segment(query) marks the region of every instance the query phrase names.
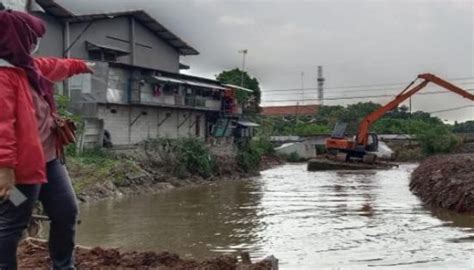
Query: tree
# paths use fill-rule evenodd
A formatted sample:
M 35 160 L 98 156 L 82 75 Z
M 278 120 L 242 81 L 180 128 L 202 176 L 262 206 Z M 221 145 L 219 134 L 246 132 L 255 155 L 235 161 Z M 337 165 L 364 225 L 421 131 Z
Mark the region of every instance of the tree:
M 216 78 L 219 81 L 226 84 L 231 84 L 241 86 L 242 80 L 242 73 L 243 75 L 243 87 L 254 91 L 252 93 L 240 90 L 237 90 L 237 99 L 239 103 L 244 104 L 245 108 L 249 111 L 257 112 L 261 99 L 261 92 L 258 80 L 254 77 L 249 76 L 247 72 L 242 72 L 240 69 L 236 68 L 235 69 L 224 71 L 217 75 Z
M 365 117 L 369 114 L 373 112 L 381 107 L 381 105 L 371 102 L 359 102 L 359 103 L 348 105 L 344 112 L 340 116 L 339 122 L 343 122 L 348 124 L 347 129 L 347 134 L 356 134 L 359 124 L 362 120 Z
M 453 132 L 458 133 L 474 133 L 474 121 L 467 121 L 462 123 L 458 123 L 457 120 L 452 128 Z

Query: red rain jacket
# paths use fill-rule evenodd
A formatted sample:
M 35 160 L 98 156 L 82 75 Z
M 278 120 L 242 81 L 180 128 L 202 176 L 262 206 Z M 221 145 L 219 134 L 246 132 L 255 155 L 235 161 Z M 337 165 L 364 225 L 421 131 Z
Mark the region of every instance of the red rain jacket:
M 14 67 L 0 67 L 0 167 L 7 167 L 15 169 L 16 184 L 39 184 L 46 183 L 46 164 L 39 135 L 38 126 L 35 115 L 35 110 L 31 95 L 31 88 L 26 74 L 22 69 Z M 84 73 L 88 71 L 86 64 L 82 60 L 70 59 L 48 58 L 36 58 L 35 64 L 43 75 L 50 80 L 57 83 L 74 75 Z

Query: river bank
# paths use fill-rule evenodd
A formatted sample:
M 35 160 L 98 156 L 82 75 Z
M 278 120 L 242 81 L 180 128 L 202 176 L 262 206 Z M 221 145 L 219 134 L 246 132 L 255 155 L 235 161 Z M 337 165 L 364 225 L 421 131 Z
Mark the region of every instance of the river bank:
M 434 156 L 424 160 L 416 170 L 412 174 L 410 185 L 410 190 L 415 194 L 427 205 L 433 207 L 439 207 L 460 212 L 474 212 L 474 153 L 468 153 L 466 154 L 457 154 Z
M 420 201 L 408 188 L 411 173 L 419 164 L 404 164 L 389 170 L 308 172 L 304 163 L 283 165 L 261 172 L 261 176 L 249 181 L 231 181 L 177 188 L 161 194 L 149 196 L 132 196 L 117 200 L 107 200 L 95 203 L 81 205 L 81 224 L 78 229 L 77 239 L 80 244 L 93 247 L 114 248 L 119 247 L 125 251 L 169 251 L 187 259 L 204 260 L 225 254 L 238 254 L 243 251 L 248 251 L 253 259 L 258 260 L 272 254 L 280 260 L 282 269 L 323 269 L 338 267 L 345 269 L 396 267 L 419 267 L 445 269 L 471 269 L 472 243 L 467 241 L 472 234 L 472 229 L 458 229 L 460 225 L 474 229 L 473 219 L 468 215 L 451 216 L 451 211 L 441 209 L 435 214 Z
M 277 261 L 270 258 L 253 264 L 250 260 L 239 261 L 238 257 L 227 255 L 201 261 L 182 259 L 178 255 L 167 252 L 122 252 L 116 249 L 109 249 L 95 248 L 91 249 L 82 247 L 76 247 L 76 261 L 75 266 L 79 269 L 150 269 L 173 270 L 186 270 L 190 269 L 201 270 L 267 270 L 277 269 L 271 266 L 276 265 Z M 18 260 L 20 269 L 50 269 L 50 266 L 47 243 L 30 239 L 22 243 L 19 248 L 19 256 Z
M 243 157 L 247 159 L 259 159 L 247 161 L 255 165 L 251 167 L 241 165 L 242 161 L 238 151 L 231 146 L 223 147 L 212 147 L 208 149 L 200 145 L 185 157 L 176 157 L 181 155 L 182 149 L 173 149 L 168 145 L 162 149 L 163 142 L 151 144 L 143 144 L 132 150 L 120 151 L 92 151 L 71 157 L 66 164 L 79 200 L 83 202 L 92 202 L 107 199 L 133 195 L 160 193 L 181 187 L 221 181 L 229 181 L 247 179 L 260 175 L 260 171 L 282 164 L 282 160 L 278 157 L 264 152 L 259 152 L 257 156 Z M 196 142 L 188 142 L 191 148 L 196 147 Z

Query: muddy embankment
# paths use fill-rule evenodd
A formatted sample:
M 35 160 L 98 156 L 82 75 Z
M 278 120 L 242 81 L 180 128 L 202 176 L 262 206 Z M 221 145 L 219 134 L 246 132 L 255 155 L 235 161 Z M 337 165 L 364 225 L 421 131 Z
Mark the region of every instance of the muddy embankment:
M 131 195 L 152 194 L 170 190 L 179 187 L 209 183 L 220 181 L 227 181 L 249 179 L 259 175 L 259 171 L 283 164 L 279 157 L 267 156 L 262 157 L 261 164 L 257 170 L 249 172 L 242 170 L 238 164 L 235 151 L 232 147 L 216 147 L 210 148 L 216 164 L 212 174 L 203 176 L 196 172 L 180 169 L 182 164 L 175 160 L 172 154 L 155 149 L 151 149 L 142 145 L 133 150 L 111 151 L 96 161 L 91 162 L 79 157 L 73 157 L 68 160 L 67 166 L 79 200 L 83 202 L 89 202 Z
M 439 207 L 452 210 L 459 212 L 474 212 L 474 153 L 461 154 L 443 155 L 431 157 L 423 161 L 417 169 L 413 172 L 410 187 L 413 193 L 417 195 L 427 206 L 435 207 Z
M 76 252 L 76 265 L 77 269 L 149 269 L 172 270 L 190 270 L 188 269 L 203 270 L 268 270 L 277 269 L 277 261 L 272 257 L 253 264 L 249 260 L 239 261 L 235 256 L 222 256 L 202 261 L 188 260 L 180 258 L 178 255 L 165 252 L 158 253 L 152 252 L 121 252 L 116 249 L 106 249 L 98 248 L 90 249 L 77 247 Z M 48 252 L 47 244 L 39 241 L 28 240 L 23 242 L 19 248 L 19 269 L 50 269 L 50 262 Z

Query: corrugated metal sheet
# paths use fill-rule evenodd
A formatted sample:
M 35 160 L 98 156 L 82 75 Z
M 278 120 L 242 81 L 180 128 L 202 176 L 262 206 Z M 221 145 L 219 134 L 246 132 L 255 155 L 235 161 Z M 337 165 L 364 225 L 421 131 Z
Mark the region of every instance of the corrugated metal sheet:
M 163 76 L 153 76 L 156 80 L 164 82 L 168 82 L 182 84 L 206 88 L 215 89 L 225 90 L 229 90 L 229 89 L 222 86 L 216 83 L 216 84 L 207 83 L 190 80 L 180 79 Z
M 48 13 L 56 17 L 63 19 L 69 18 L 74 16 L 74 14 L 61 5 L 56 2 L 57 1 L 51 0 L 35 0 L 36 3 Z
M 224 84 L 224 85 L 229 87 L 232 88 L 245 91 L 248 92 L 254 92 L 253 90 L 246 88 L 238 86 L 231 84 Z
M 182 55 L 197 55 L 200 53 L 195 49 L 182 40 L 177 36 L 162 25 L 155 19 L 143 10 L 138 10 L 134 11 L 116 12 L 111 13 L 107 13 L 91 14 L 75 16 L 68 19 L 69 22 L 74 23 L 94 21 L 94 20 L 111 19 L 117 17 L 127 16 L 131 16 L 141 23 L 150 30 L 156 35 L 173 47 Z
M 227 88 L 223 87 L 216 84 L 212 84 L 200 82 L 188 80 L 183 80 L 184 82 L 184 84 L 201 87 L 215 89 L 226 90 L 230 90 Z
M 162 76 L 155 76 L 152 78 L 154 78 L 159 81 L 164 82 L 168 82 L 181 84 L 185 83 L 181 80 L 180 80 L 168 77 Z

